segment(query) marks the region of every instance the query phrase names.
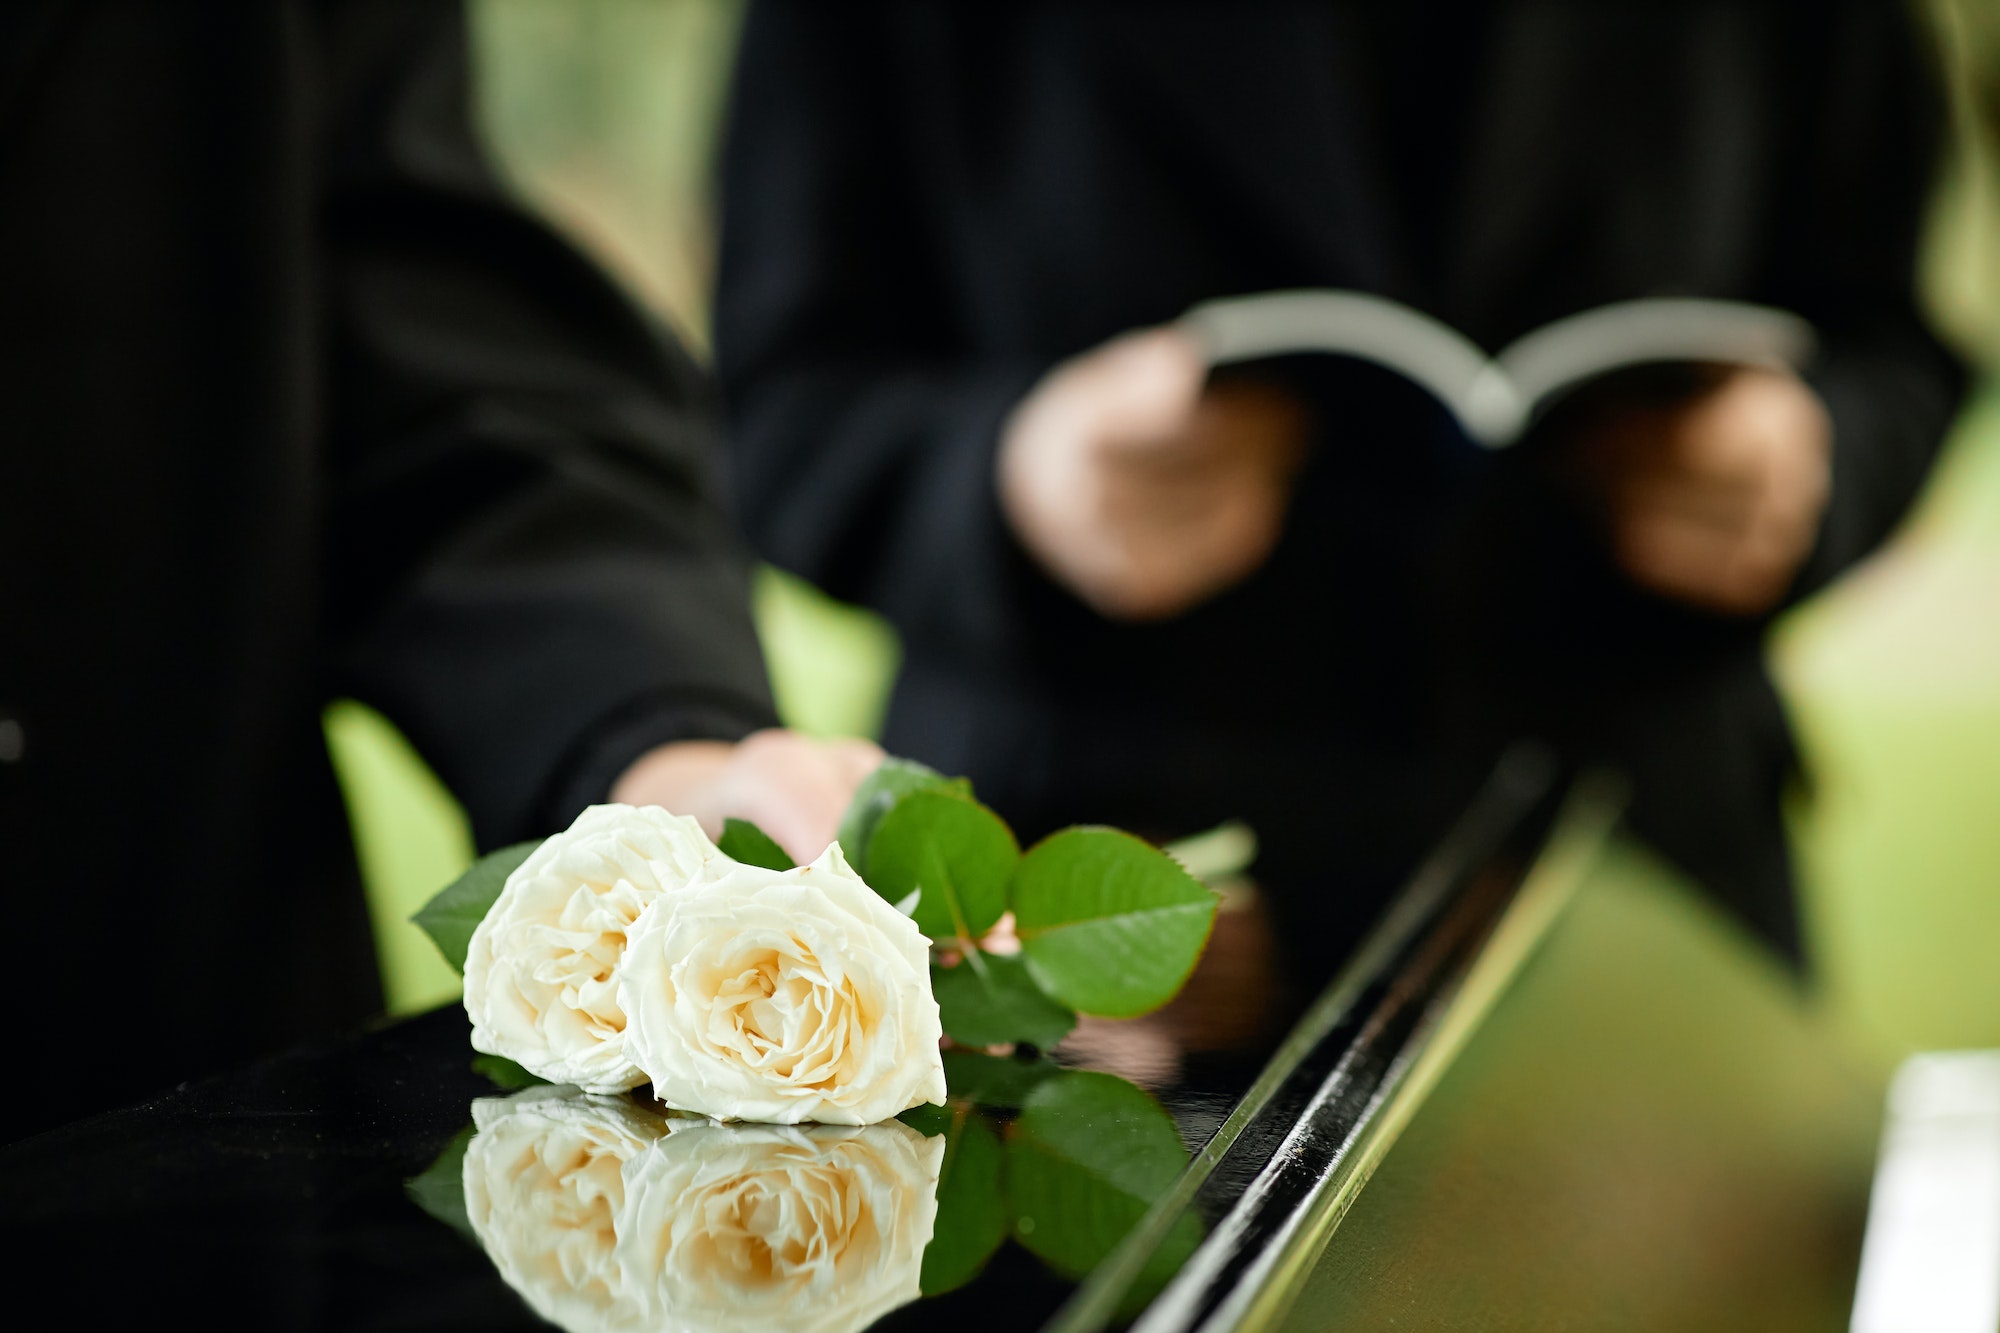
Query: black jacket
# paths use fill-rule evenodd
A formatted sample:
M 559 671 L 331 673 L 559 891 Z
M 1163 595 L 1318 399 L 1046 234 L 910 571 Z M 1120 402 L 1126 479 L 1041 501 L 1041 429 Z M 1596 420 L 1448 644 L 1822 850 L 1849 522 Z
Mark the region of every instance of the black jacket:
M 468 132 L 465 35 L 455 2 L 10 3 L 0 14 L 0 312 L 8 333 L 0 374 L 0 706 L 21 753 L 0 766 L 0 864 L 9 948 L 29 963 L 32 1021 L 16 1024 L 7 1067 L 53 1084 L 45 1105 L 24 1084 L 10 1100 L 9 1124 L 46 1122 L 311 1034 L 354 1024 L 381 1008 L 365 912 L 319 720 L 326 701 L 347 694 L 377 706 L 401 726 L 467 806 L 482 846 L 556 830 L 649 745 L 682 736 L 735 737 L 770 714 L 746 601 L 746 567 L 711 496 L 709 415 L 702 378 L 590 266 L 504 199 Z
M 1117 626 L 1093 616 L 1028 565 L 995 507 L 992 458 L 1002 418 L 1052 362 L 1217 295 L 1313 285 L 1379 291 L 1430 311 L 1491 349 L 1558 316 L 1619 299 L 1668 293 L 1744 298 L 1802 311 L 1825 338 L 1812 381 L 1835 419 L 1834 496 L 1801 595 L 1877 544 L 1910 502 L 1957 400 L 1960 371 L 1922 326 L 1912 303 L 1913 250 L 1935 145 L 1936 98 L 1902 5 L 1891 0 L 1078 4 L 826 4 L 766 0 L 753 6 L 743 41 L 726 166 L 717 352 L 730 411 L 732 487 L 760 551 L 839 594 L 882 608 L 905 634 L 908 661 L 888 718 L 888 746 L 964 774 L 1029 829 L 1082 817 L 1182 831 L 1235 814 L 1252 819 L 1307 939 L 1355 928 L 1506 735 L 1535 731 L 1634 774 L 1637 822 L 1787 951 L 1797 947 L 1778 801 L 1793 755 L 1754 626 L 1698 615 L 1626 588 L 1532 445 L 1483 458 L 1409 385 L 1354 362 L 1272 366 L 1317 404 L 1318 443 L 1277 554 L 1247 583 L 1170 625 Z

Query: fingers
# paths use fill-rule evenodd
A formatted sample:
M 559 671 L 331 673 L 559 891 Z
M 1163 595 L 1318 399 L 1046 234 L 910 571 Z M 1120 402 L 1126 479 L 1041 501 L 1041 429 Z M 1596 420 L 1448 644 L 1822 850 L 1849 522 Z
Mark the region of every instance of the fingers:
M 1745 369 L 1675 413 L 1650 413 L 1627 422 L 1592 465 L 1609 514 L 1615 560 L 1634 581 L 1657 592 L 1725 614 L 1748 615 L 1767 611 L 1781 598 L 1810 551 L 1829 490 L 1830 425 L 1823 406 L 1806 386 L 1791 375 Z
M 1083 413 L 1096 415 L 1093 425 L 1101 448 L 1135 454 L 1173 452 L 1180 443 L 1188 419 L 1200 400 L 1209 369 L 1197 344 L 1179 329 L 1167 326 L 1126 334 L 1074 363 L 1074 390 Z
M 1147 522 L 1115 525 L 1118 540 L 1106 542 L 1104 565 L 1091 589 L 1092 604 L 1109 617 L 1135 623 L 1172 618 L 1243 580 L 1266 562 L 1281 536 L 1289 492 L 1283 486 L 1245 482 L 1212 486 L 1197 500 L 1158 504 Z
M 787 730 L 773 729 L 752 734 L 737 746 L 735 756 L 719 782 L 718 803 L 726 814 L 751 820 L 773 838 L 794 860 L 803 863 L 817 858 L 837 834 L 838 826 L 859 784 L 881 763 L 882 751 L 871 742 L 855 739 L 822 742 Z
M 1731 537 L 1745 534 L 1757 519 L 1766 501 L 1766 487 L 1761 477 L 1715 481 L 1665 469 L 1649 468 L 1623 475 L 1615 481 L 1609 504 L 1615 514 L 1655 514 L 1697 527 L 1713 529 L 1719 536 Z
M 724 815 L 713 796 L 737 749 L 725 741 L 677 741 L 651 749 L 630 765 L 614 783 L 608 796 L 614 802 L 632 805 L 658 805 L 677 813 L 696 818 L 711 838 L 719 836 Z
M 760 827 L 800 864 L 817 858 L 836 835 L 840 821 L 861 782 L 882 762 L 882 751 L 871 742 L 858 739 L 820 741 L 780 728 L 756 732 L 735 745 L 708 741 L 679 742 L 655 748 L 625 771 L 612 790 L 612 799 L 629 804 L 653 804 L 697 818 L 711 837 L 719 837 L 728 817 L 746 819 Z
M 1782 596 L 1796 568 L 1797 538 L 1761 523 L 1744 535 L 1731 535 L 1668 513 L 1632 517 L 1616 534 L 1617 562 L 1636 583 L 1664 595 L 1728 615 L 1754 615 L 1769 609 Z
M 874 741 L 858 738 L 842 738 L 824 743 L 830 757 L 836 765 L 840 781 L 856 788 L 884 762 L 886 754 Z
M 1017 408 L 1005 428 L 995 471 L 1003 510 L 1024 547 L 1051 576 L 1107 617 L 1129 620 L 1159 619 L 1179 613 L 1240 580 L 1262 563 L 1275 545 L 1307 430 L 1303 410 L 1275 388 L 1235 382 L 1210 383 L 1200 349 L 1176 328 L 1131 333 L 1056 369 Z

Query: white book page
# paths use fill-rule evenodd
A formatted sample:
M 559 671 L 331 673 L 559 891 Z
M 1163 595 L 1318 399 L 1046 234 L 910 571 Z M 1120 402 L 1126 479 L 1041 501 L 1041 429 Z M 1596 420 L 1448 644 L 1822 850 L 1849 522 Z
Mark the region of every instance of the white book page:
M 1180 324 L 1199 342 L 1211 366 L 1274 356 L 1319 352 L 1354 356 L 1394 369 L 1430 391 L 1450 410 L 1473 439 L 1495 449 L 1512 443 L 1524 433 L 1537 407 L 1565 389 L 1613 369 L 1649 363 L 1689 361 L 1763 366 L 1798 371 L 1811 360 L 1816 340 L 1810 323 L 1786 311 L 1740 302 L 1687 298 L 1650 298 L 1603 306 L 1558 320 L 1515 341 L 1494 358 L 1450 326 L 1394 300 L 1363 293 L 1322 289 L 1271 292 L 1206 302 L 1187 312 Z

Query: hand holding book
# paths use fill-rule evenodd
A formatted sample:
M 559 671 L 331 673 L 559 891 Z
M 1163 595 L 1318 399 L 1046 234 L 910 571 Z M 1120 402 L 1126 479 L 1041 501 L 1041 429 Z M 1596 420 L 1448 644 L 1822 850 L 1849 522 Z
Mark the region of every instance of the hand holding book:
M 1264 563 L 1280 536 L 1293 476 L 1304 457 L 1307 429 L 1304 407 L 1273 385 L 1210 381 L 1202 348 L 1184 330 L 1169 326 L 1126 334 L 1054 368 L 1016 409 L 1004 429 L 996 477 L 1003 510 L 1026 549 L 1060 583 L 1108 618 L 1130 621 L 1166 620 L 1235 585 Z
M 1669 407 L 1632 407 L 1601 418 L 1571 455 L 1573 474 L 1604 523 L 1614 561 L 1631 580 L 1653 592 L 1722 614 L 1756 615 L 1775 607 L 1811 551 L 1830 490 L 1831 425 L 1815 393 L 1793 374 L 1760 368 L 1732 368 L 1702 392 Z
M 1602 518 L 1611 556 L 1633 581 L 1657 593 L 1725 614 L 1758 614 L 1776 604 L 1810 551 L 1829 489 L 1830 427 L 1824 409 L 1797 374 L 1814 352 L 1813 329 L 1787 312 L 1733 302 L 1677 299 L 1625 302 L 1566 318 L 1517 340 L 1494 358 L 1440 322 L 1394 302 L 1358 292 L 1280 292 L 1206 303 L 1173 325 L 1124 335 L 1057 367 L 1025 398 L 1004 427 L 997 472 L 1002 508 L 1026 548 L 1056 580 L 1111 619 L 1171 618 L 1240 582 L 1264 562 L 1276 544 L 1308 435 L 1304 408 L 1275 386 L 1209 377 L 1213 366 L 1303 352 L 1325 352 L 1367 359 L 1401 372 L 1437 396 L 1477 444 L 1500 449 L 1520 439 L 1551 405 L 1611 372 L 1664 363 L 1715 367 L 1703 386 L 1666 405 L 1646 401 L 1592 412 L 1570 435 L 1567 467 L 1585 504 Z

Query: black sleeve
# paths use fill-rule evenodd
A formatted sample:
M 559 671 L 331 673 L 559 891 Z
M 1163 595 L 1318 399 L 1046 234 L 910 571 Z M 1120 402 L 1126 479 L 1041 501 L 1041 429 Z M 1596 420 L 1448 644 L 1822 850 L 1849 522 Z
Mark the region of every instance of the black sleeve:
M 1884 540 L 1915 499 L 1964 391 L 1964 369 L 1927 329 L 1916 305 L 1917 257 L 1932 177 L 1941 149 L 1944 109 L 1936 66 L 1904 6 L 1868 0 L 1841 0 L 1834 21 L 1814 26 L 1827 34 L 1796 107 L 1798 153 L 1772 239 L 1778 281 L 1774 299 L 1811 317 L 1823 335 L 1822 359 L 1809 378 L 1828 406 L 1834 429 L 1831 497 L 1817 546 L 1794 589 L 1799 596 L 1817 590 Z
M 619 771 L 652 745 L 689 737 L 734 738 L 772 718 L 747 603 L 747 564 L 721 514 L 710 472 L 712 414 L 703 377 L 683 352 L 643 321 L 603 276 L 503 196 L 470 132 L 464 22 L 457 0 L 373 0 L 325 7 L 321 139 L 325 325 L 331 371 L 327 564 L 336 688 L 377 706 L 400 725 L 466 805 L 482 847 L 549 832 L 606 792 Z
M 1012 644 L 1012 589 L 1027 567 L 998 509 L 992 477 L 1000 423 L 1047 367 L 1047 357 L 976 354 L 953 307 L 931 196 L 911 175 L 913 122 L 892 61 L 907 34 L 870 7 L 807 3 L 754 3 L 746 20 L 723 159 L 723 225 L 716 321 L 717 361 L 728 403 L 730 490 L 759 553 L 842 597 L 878 607 L 915 639 L 961 652 L 1006 653 Z

